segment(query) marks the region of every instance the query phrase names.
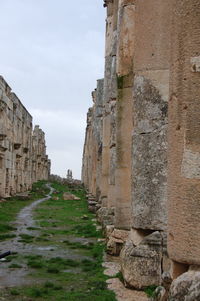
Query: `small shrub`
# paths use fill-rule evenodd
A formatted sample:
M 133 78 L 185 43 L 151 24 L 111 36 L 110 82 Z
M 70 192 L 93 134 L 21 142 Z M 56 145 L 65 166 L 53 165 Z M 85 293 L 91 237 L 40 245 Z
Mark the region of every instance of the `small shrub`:
M 147 295 L 149 297 L 154 297 L 155 295 L 155 291 L 157 287 L 158 286 L 153 285 L 152 286 L 148 286 L 148 287 L 144 289 L 144 291 Z

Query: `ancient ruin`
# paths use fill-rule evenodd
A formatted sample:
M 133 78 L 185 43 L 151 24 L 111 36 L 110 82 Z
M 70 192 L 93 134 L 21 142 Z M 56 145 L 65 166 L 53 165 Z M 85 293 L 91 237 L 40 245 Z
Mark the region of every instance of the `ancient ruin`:
M 48 179 L 50 172 L 50 161 L 46 155 L 45 134 L 38 126 L 35 125 L 34 132 L 32 128 L 32 117 L 15 94 L 14 94 L 9 86 L 2 76 L 0 76 L 0 112 L 1 116 L 0 127 L 0 197 L 8 197 L 31 189 L 33 183 L 39 180 Z
M 197 300 L 200 296 L 199 278 L 200 260 L 199 242 L 200 238 L 199 223 L 200 214 L 199 207 L 200 133 L 199 129 L 200 61 L 200 7 L 198 1 L 180 0 L 176 1 L 166 0 L 106 0 L 104 4 L 107 10 L 106 28 L 105 71 L 104 79 L 97 80 L 97 87 L 92 94 L 93 106 L 88 110 L 86 134 L 83 157 L 82 180 L 88 191 L 88 199 L 90 211 L 97 212 L 97 217 L 103 227 L 107 241 L 107 250 L 110 254 L 120 256 L 122 272 L 126 285 L 135 289 L 141 289 L 153 285 L 160 286 L 160 300 L 180 300 L 184 296 L 191 296 L 189 300 Z M 187 284 L 187 291 L 183 283 Z

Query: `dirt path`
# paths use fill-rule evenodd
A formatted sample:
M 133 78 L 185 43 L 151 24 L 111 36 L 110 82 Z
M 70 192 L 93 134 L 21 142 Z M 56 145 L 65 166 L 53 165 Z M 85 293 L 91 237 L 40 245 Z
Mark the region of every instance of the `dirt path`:
M 48 183 L 47 186 L 50 190 L 49 194 L 45 198 L 39 199 L 35 201 L 21 210 L 17 217 L 16 221 L 12 223 L 16 230 L 12 233 L 17 236 L 11 239 L 1 242 L 0 247 L 0 253 L 3 253 L 9 251 L 13 254 L 18 253 L 23 255 L 24 253 L 28 254 L 29 253 L 36 253 L 37 251 L 33 246 L 29 244 L 25 244 L 22 242 L 20 242 L 21 236 L 19 236 L 24 234 L 33 235 L 37 235 L 27 228 L 34 227 L 36 223 L 33 218 L 33 212 L 36 207 L 41 203 L 51 198 L 51 194 L 53 193 L 54 189 Z M 0 288 L 16 286 L 25 284 L 30 282 L 26 277 L 28 270 L 27 268 L 22 266 L 22 269 L 12 269 L 8 268 L 9 264 L 2 259 L 0 262 L 1 267 L 0 272 Z
M 2 253 L 8 251 L 15 252 L 19 252 L 25 248 L 24 244 L 23 243 L 18 240 L 20 240 L 20 236 L 21 234 L 25 234 L 32 235 L 34 231 L 28 230 L 29 227 L 33 227 L 35 226 L 35 222 L 33 218 L 33 210 L 41 203 L 51 198 L 51 194 L 52 194 L 54 190 L 48 183 L 47 185 L 49 189 L 50 187 L 50 191 L 48 195 L 44 198 L 35 201 L 21 210 L 17 217 L 16 221 L 11 224 L 17 229 L 12 233 L 16 235 L 16 237 L 12 238 L 12 239 L 1 242 L 0 248 L 0 252 Z

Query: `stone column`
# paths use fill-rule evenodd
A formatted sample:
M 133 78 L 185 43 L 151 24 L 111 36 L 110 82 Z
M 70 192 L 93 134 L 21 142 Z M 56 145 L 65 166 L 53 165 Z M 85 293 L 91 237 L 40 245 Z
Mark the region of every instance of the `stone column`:
M 168 235 L 168 249 L 170 257 L 174 262 L 172 274 L 173 278 L 184 272 L 191 265 L 200 265 L 200 183 L 200 8 L 199 1 L 178 0 L 174 1 L 173 14 L 172 41 L 171 83 L 170 90 L 169 115 L 169 147 L 168 158 L 169 162 L 168 183 L 168 196 L 169 200 L 168 212 L 169 216 Z
M 122 267 L 122 272 L 125 280 L 130 286 L 140 289 L 147 286 L 160 284 L 163 270 L 169 269 L 169 263 L 166 257 L 166 238 L 165 233 L 167 225 L 167 212 L 166 208 L 167 198 L 167 139 L 166 135 L 167 127 L 167 117 L 169 90 L 169 66 L 170 44 L 170 34 L 169 30 L 171 10 L 171 0 L 135 0 L 135 33 L 134 58 L 133 111 L 132 156 L 132 211 L 131 230 L 130 237 L 121 253 Z
M 133 69 L 134 42 L 135 34 L 135 0 L 120 0 L 118 8 L 117 41 L 117 60 L 116 64 L 118 96 L 116 106 L 116 184 L 116 204 L 115 227 L 119 229 L 123 229 L 127 230 L 130 229 L 131 223 L 131 144 L 132 122 L 132 103 Z
M 105 63 L 104 83 L 103 96 L 103 125 L 102 148 L 102 165 L 101 188 L 101 204 L 102 208 L 99 209 L 98 214 L 99 221 L 105 226 L 109 224 L 113 224 L 114 211 L 115 203 L 115 165 L 116 158 L 115 153 L 116 153 L 115 130 L 115 118 L 116 88 L 116 8 L 118 0 L 110 1 L 106 4 L 107 8 L 106 31 Z

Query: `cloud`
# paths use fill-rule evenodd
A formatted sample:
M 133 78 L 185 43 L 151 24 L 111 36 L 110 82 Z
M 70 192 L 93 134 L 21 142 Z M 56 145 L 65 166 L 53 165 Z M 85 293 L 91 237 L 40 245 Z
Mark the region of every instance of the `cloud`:
M 104 27 L 105 11 L 100 0 L 79 0 L 75 1 L 57 0 L 1 0 L 1 17 L 0 21 L 1 31 L 0 63 L 1 67 L 0 72 L 33 116 L 35 123 L 39 123 L 45 132 L 47 139 L 47 148 L 52 160 L 53 171 L 62 174 L 68 168 L 74 169 L 76 176 L 80 178 L 81 161 L 85 127 L 86 112 L 91 103 L 91 91 L 96 87 L 96 79 L 103 77 L 104 61 Z
M 86 123 L 85 119 L 80 112 L 77 114 L 73 111 L 51 111 L 47 110 L 31 109 L 30 112 L 32 114 L 33 118 L 35 124 L 39 124 L 41 128 L 45 131 L 46 140 L 47 144 L 47 152 L 52 161 L 52 173 L 57 174 L 64 176 L 66 175 L 66 169 L 72 169 L 76 178 L 80 178 L 82 159 L 82 148 L 84 141 L 85 129 Z

